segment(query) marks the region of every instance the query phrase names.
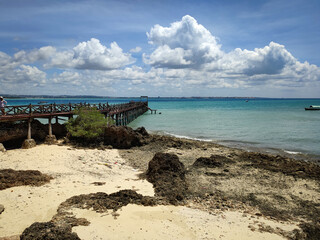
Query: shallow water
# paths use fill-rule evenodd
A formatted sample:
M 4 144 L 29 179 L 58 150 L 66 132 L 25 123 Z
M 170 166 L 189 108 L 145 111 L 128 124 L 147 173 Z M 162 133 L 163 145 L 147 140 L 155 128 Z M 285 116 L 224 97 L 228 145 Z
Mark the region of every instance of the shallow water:
M 199 139 L 216 141 L 231 146 L 250 148 L 254 149 L 263 148 L 271 152 L 277 152 L 276 150 L 290 154 L 307 154 L 318 159 L 320 155 L 320 111 L 305 111 L 304 107 L 320 104 L 320 100 L 300 99 L 252 99 L 247 102 L 242 99 L 196 99 L 198 100 L 158 101 L 150 101 L 149 105 L 152 109 L 156 109 L 162 114 L 152 115 L 149 113 L 142 116 L 130 124 L 131 127 L 143 126 L 150 130 L 163 132 L 178 136 L 182 136 Z

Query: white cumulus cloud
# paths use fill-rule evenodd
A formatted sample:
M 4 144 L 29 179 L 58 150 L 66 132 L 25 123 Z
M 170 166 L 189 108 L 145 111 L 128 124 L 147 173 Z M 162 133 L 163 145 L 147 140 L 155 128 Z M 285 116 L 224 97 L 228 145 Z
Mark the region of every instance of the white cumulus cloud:
M 282 87 L 287 86 L 303 86 L 320 81 L 320 68 L 307 62 L 301 63 L 282 45 L 271 41 L 269 45 L 251 50 L 237 48 L 227 53 L 221 50 L 221 46 L 217 42 L 216 37 L 211 34 L 207 29 L 190 16 L 186 15 L 180 21 L 172 23 L 169 27 L 164 27 L 156 24 L 147 34 L 150 44 L 156 46 L 155 50 L 149 55 L 143 54 L 144 62 L 158 69 L 163 69 L 163 75 L 168 81 L 177 81 L 178 78 L 187 85 L 193 85 L 213 87 L 217 86 L 235 88 L 243 88 L 260 85 L 268 84 L 268 86 Z
M 143 49 L 141 47 L 137 46 L 137 47 L 130 50 L 130 52 L 134 53 L 138 53 Z
M 157 46 L 157 49 L 149 56 L 144 54 L 144 59 L 145 63 L 158 67 L 175 68 L 201 68 L 203 64 L 219 59 L 222 53 L 215 37 L 204 27 L 196 21 L 193 17 L 187 15 L 183 17 L 181 21 L 172 23 L 170 27 L 163 27 L 159 25 L 154 26 L 147 35 L 150 44 Z
M 50 63 L 45 65 L 47 67 L 69 68 L 78 69 L 101 70 L 108 70 L 117 69 L 136 62 L 129 53 L 124 53 L 122 49 L 118 45 L 116 42 L 112 42 L 109 48 L 101 44 L 98 39 L 93 38 L 89 41 L 80 43 L 70 51 L 56 52 L 52 58 Z
M 24 65 L 19 66 L 19 67 L 5 71 L 6 72 L 0 72 L 1 81 L 4 82 L 12 84 L 22 83 L 26 83 L 31 82 L 39 84 L 45 84 L 46 82 L 46 73 L 38 69 L 38 68 L 34 66 Z

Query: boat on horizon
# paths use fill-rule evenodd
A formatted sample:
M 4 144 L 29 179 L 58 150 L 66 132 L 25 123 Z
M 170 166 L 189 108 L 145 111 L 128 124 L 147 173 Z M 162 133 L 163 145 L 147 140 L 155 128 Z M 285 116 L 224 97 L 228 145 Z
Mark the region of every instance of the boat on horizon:
M 320 106 L 318 106 L 310 105 L 310 107 L 306 107 L 305 110 L 320 110 Z

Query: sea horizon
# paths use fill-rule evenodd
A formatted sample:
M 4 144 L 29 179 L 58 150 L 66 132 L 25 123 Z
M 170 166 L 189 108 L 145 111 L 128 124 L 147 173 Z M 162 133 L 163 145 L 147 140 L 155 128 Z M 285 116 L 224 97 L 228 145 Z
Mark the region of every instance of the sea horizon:
M 0 93 L 0 97 L 1 96 L 8 99 L 22 98 L 27 99 L 31 99 L 35 98 L 36 99 L 67 98 L 100 98 L 105 99 L 103 98 L 122 99 L 138 99 L 142 97 L 148 97 L 148 99 L 203 99 L 320 99 L 320 97 L 311 97 L 313 98 L 307 97 L 271 97 L 249 96 L 145 96 L 111 96 L 89 95 L 55 95 L 44 95 L 38 94 L 40 95 L 28 94 L 6 94 Z

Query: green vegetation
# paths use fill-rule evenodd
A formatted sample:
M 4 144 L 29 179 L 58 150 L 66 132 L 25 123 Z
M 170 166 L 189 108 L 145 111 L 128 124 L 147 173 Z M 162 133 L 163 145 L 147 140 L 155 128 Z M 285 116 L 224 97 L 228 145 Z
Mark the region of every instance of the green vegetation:
M 66 127 L 68 131 L 72 137 L 80 138 L 89 141 L 93 141 L 103 136 L 104 130 L 108 125 L 113 125 L 114 121 L 110 118 L 105 118 L 103 114 L 102 114 L 95 108 L 82 107 L 75 111 L 76 118 L 72 118 L 66 123 Z

